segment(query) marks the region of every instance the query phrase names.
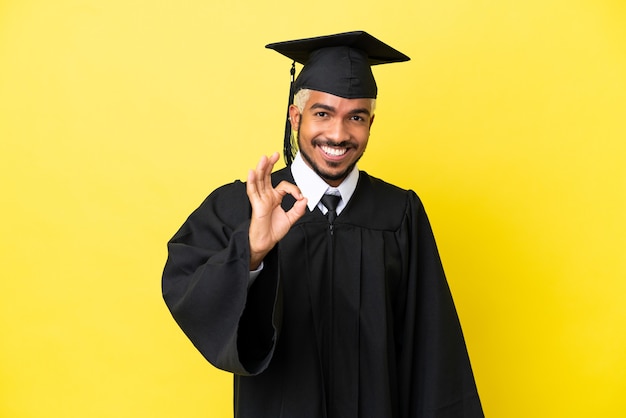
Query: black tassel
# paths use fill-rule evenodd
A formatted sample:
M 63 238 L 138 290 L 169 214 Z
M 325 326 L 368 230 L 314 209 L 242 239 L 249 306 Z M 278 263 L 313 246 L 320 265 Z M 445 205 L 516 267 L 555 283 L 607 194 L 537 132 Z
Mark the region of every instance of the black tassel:
M 289 107 L 293 102 L 294 93 L 293 89 L 294 87 L 295 65 L 295 61 L 293 61 L 290 72 L 290 80 L 289 99 L 287 109 L 286 121 L 284 139 L 283 147 L 284 159 L 287 166 L 291 165 L 294 158 L 292 146 L 291 135 L 292 128 L 291 125 L 289 113 Z

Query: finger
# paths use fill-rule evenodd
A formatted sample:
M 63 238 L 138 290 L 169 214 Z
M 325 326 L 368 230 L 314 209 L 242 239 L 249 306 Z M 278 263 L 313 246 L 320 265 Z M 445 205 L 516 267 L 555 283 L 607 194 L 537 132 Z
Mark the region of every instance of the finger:
M 248 172 L 246 186 L 246 190 L 247 194 L 250 199 L 254 199 L 258 198 L 258 190 L 256 182 L 256 174 L 255 170 L 251 169 Z
M 300 218 L 305 214 L 307 206 L 307 199 L 303 197 L 303 198 L 295 202 L 294 206 L 290 210 L 286 212 L 286 215 L 289 220 L 290 224 L 292 225 Z
M 275 190 L 283 196 L 286 194 L 290 194 L 298 200 L 302 200 L 304 197 L 299 187 L 292 183 L 283 180 L 276 186 Z
M 258 194 L 262 194 L 265 190 L 266 186 L 266 168 L 268 163 L 268 159 L 264 154 L 260 159 L 256 167 L 255 180 Z
M 268 159 L 264 154 L 259 160 L 254 170 L 249 170 L 247 179 L 248 185 L 250 188 L 249 190 L 259 197 L 264 190 L 265 186 L 265 182 L 264 178 Z
M 264 170 L 262 174 L 264 183 L 264 189 L 269 191 L 272 187 L 271 176 L 275 164 L 280 157 L 279 153 L 276 152 L 266 159 L 265 162 Z
M 272 166 L 280 159 L 280 156 L 278 152 L 275 152 L 269 157 L 269 161 Z

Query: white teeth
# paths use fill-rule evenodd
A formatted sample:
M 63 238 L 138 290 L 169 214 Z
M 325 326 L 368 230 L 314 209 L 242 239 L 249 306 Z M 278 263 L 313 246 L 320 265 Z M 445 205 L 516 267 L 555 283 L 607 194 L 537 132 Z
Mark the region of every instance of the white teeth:
M 322 145 L 321 147 L 324 152 L 332 156 L 340 156 L 346 153 L 348 149 L 342 148 L 335 148 L 327 146 Z

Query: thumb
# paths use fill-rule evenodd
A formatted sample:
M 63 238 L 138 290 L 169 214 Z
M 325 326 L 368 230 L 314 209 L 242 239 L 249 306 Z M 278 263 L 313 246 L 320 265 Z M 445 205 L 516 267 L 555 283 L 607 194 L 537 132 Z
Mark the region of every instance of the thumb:
M 292 207 L 286 214 L 291 224 L 295 223 L 295 222 L 305 214 L 307 207 L 307 199 L 303 197 L 303 198 L 296 201 Z

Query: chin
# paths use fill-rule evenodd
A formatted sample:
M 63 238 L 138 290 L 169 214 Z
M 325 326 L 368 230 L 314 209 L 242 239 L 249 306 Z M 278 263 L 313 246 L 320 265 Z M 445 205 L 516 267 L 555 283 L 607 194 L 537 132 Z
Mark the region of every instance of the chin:
M 355 165 L 355 162 L 345 169 L 340 171 L 333 171 L 329 172 L 329 171 L 320 170 L 319 167 L 313 167 L 314 171 L 323 179 L 328 182 L 340 182 L 347 177 L 347 175 L 351 172 Z

